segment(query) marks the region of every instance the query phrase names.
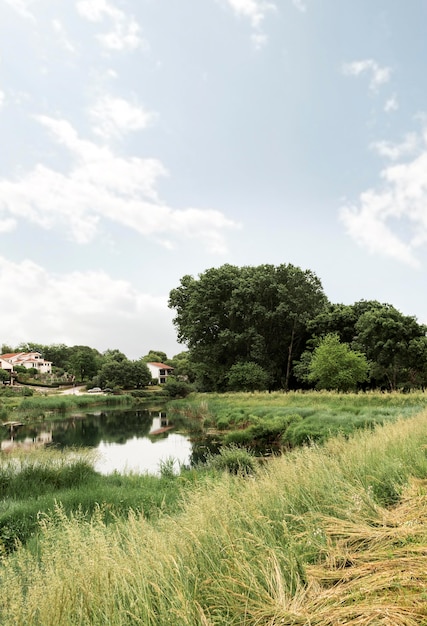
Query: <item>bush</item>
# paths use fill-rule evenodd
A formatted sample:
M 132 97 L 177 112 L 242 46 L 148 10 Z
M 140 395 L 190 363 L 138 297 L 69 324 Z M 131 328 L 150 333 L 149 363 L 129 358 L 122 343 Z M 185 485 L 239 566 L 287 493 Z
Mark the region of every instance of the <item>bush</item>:
M 235 445 L 232 445 L 221 448 L 218 455 L 208 456 L 207 463 L 207 467 L 220 471 L 227 471 L 232 474 L 237 475 L 253 475 L 256 471 L 256 460 L 253 454 L 248 449 L 239 447 Z
M 169 376 L 166 382 L 162 387 L 171 398 L 185 398 L 193 391 L 193 387 L 188 383 L 184 381 L 178 380 L 177 378 Z

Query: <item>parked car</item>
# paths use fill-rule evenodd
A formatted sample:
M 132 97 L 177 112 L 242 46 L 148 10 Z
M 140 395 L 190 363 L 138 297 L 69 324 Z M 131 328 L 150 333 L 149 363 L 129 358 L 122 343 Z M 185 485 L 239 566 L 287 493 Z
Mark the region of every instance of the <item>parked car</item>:
M 99 387 L 94 387 L 90 389 L 89 388 L 88 393 L 101 393 L 102 391 L 103 390 Z

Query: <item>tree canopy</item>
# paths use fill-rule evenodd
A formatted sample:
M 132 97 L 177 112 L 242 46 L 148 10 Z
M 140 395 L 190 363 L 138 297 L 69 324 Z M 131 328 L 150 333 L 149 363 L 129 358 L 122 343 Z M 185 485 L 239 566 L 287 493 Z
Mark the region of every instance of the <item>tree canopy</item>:
M 189 275 L 182 277 L 180 286 L 170 292 L 169 306 L 176 311 L 175 324 L 180 342 L 187 345 L 191 361 L 196 366 L 198 385 L 207 390 L 223 390 L 227 388 L 229 372 L 233 365 L 249 362 L 257 364 L 268 374 L 268 388 L 288 388 L 292 373 L 292 361 L 299 357 L 305 344 L 308 322 L 326 306 L 327 300 L 320 281 L 313 272 L 290 265 L 269 265 L 236 267 L 228 264 L 217 268 L 212 268 L 199 275 L 197 279 Z
M 308 366 L 309 372 L 307 378 L 310 381 L 315 382 L 317 388 L 321 389 L 343 391 L 351 391 L 356 389 L 359 383 L 363 383 L 368 379 L 369 364 L 364 354 L 351 350 L 347 344 L 341 343 L 337 333 L 326 335 L 314 351 Z

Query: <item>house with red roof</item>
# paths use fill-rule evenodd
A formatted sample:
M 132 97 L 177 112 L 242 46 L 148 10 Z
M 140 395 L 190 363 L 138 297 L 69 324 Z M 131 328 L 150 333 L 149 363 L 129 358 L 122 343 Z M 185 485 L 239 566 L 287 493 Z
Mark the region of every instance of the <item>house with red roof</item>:
M 12 365 L 12 372 L 14 367 L 18 366 L 22 366 L 28 369 L 34 368 L 40 373 L 51 373 L 52 369 L 52 361 L 46 361 L 39 352 L 20 352 L 18 353 L 9 353 L 0 355 L 0 366 L 4 369 L 9 369 Z M 6 368 L 1 364 L 6 362 Z
M 174 368 L 168 365 L 158 362 L 148 362 L 147 365 L 150 371 L 151 375 L 153 379 L 157 379 L 159 384 L 163 384 L 167 382 L 167 377 L 173 373 Z

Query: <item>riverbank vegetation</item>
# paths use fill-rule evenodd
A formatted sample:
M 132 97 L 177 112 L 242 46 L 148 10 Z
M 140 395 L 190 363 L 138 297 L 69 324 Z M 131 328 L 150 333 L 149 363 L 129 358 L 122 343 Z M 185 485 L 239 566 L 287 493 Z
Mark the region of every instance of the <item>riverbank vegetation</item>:
M 427 395 L 422 392 L 416 392 L 405 394 L 372 392 L 339 394 L 331 392 L 290 392 L 278 393 L 225 393 L 193 394 L 184 400 L 175 400 L 168 403 L 168 414 L 171 420 L 186 419 L 195 436 L 201 433 L 210 434 L 211 439 L 225 445 L 234 444 L 252 448 L 257 451 L 261 449 L 276 452 L 315 442 L 320 443 L 337 434 L 348 435 L 359 429 L 371 429 L 404 416 L 408 417 L 427 407 Z
M 42 418 L 53 414 L 64 413 L 68 411 L 85 409 L 101 405 L 111 407 L 128 405 L 135 401 L 131 395 L 124 394 L 116 396 L 114 395 L 98 395 L 78 394 L 60 395 L 54 394 L 50 395 L 37 393 L 29 396 L 19 391 L 26 388 L 17 388 L 11 395 L 0 395 L 0 420 L 4 422 L 11 420 L 16 420 L 22 422 Z
M 105 476 L 98 474 L 94 469 L 94 453 L 84 449 L 62 452 L 53 449 L 35 450 L 18 451 L 2 456 L 0 462 L 0 554 L 9 554 L 20 545 L 35 543 L 40 527 L 40 519 L 54 515 L 58 505 L 67 518 L 76 515 L 88 521 L 95 515 L 106 524 L 128 516 L 130 510 L 141 515 L 146 519 L 156 519 L 163 511 L 174 512 L 182 494 L 173 481 L 174 474 L 166 462 L 163 470 L 160 466 L 160 478 L 153 475 L 112 474 Z M 189 484 L 190 471 L 186 480 L 181 476 L 180 485 Z
M 134 624 L 188 626 L 235 624 L 246 626 L 288 624 L 397 624 L 411 625 L 427 623 L 425 596 L 427 496 L 427 410 L 417 415 L 345 437 L 330 438 L 323 446 L 305 446 L 262 465 L 249 475 L 215 472 L 185 488 L 178 507 L 165 510 L 151 520 L 135 511 L 112 522 L 105 519 L 105 507 L 101 506 L 88 518 L 84 507 L 70 516 L 60 501 L 50 514 L 40 516 L 41 533 L 37 540 L 3 557 L 0 569 L 1 594 L 0 621 L 4 626 L 104 625 L 129 626 Z M 178 493 L 183 479 L 177 476 L 167 478 Z

